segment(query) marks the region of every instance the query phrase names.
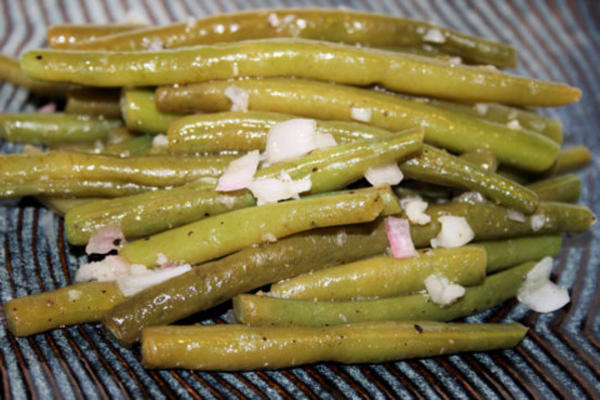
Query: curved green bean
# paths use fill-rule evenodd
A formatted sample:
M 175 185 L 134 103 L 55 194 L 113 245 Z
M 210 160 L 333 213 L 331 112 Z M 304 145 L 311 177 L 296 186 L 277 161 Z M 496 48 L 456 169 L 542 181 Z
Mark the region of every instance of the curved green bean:
M 67 84 L 46 82 L 30 79 L 21 69 L 19 61 L 6 55 L 0 54 L 0 80 L 3 80 L 24 88 L 39 95 L 60 99 L 64 98 L 69 90 L 72 86 Z
M 408 321 L 412 320 L 449 321 L 475 314 L 493 307 L 517 295 L 519 289 L 527 273 L 535 266 L 536 262 L 529 262 L 487 277 L 481 285 L 465 288 L 465 295 L 449 306 L 441 307 L 431 302 L 428 294 L 418 294 L 373 300 L 351 301 L 321 301 L 282 299 L 271 297 L 245 294 L 234 297 L 233 303 L 236 319 L 244 324 L 257 325 L 328 326 L 365 321 Z
M 470 101 L 502 102 L 522 105 L 557 106 L 578 101 L 581 95 L 580 90 L 561 83 L 539 81 L 503 73 L 485 68 L 457 65 L 431 58 L 328 42 L 299 39 L 262 39 L 185 48 L 165 51 L 109 52 L 90 51 L 74 52 L 55 50 L 31 50 L 24 53 L 21 60 L 21 66 L 25 73 L 33 78 L 51 81 L 69 82 L 92 86 L 147 86 L 196 82 L 239 77 L 259 77 L 292 76 L 355 85 L 380 84 L 387 89 L 414 94 Z
M 191 264 L 195 264 L 229 254 L 247 246 L 273 240 L 299 232 L 320 227 L 373 221 L 383 210 L 383 200 L 375 193 L 357 193 L 310 199 L 289 201 L 236 210 L 216 216 L 211 217 L 133 242 L 125 243 L 118 253 L 131 263 L 155 266 L 158 253 L 163 253 L 170 261 L 183 261 Z
M 39 144 L 47 145 L 52 144 L 92 142 L 106 139 L 112 130 L 121 125 L 120 120 L 97 118 L 84 115 L 74 115 L 59 113 L 22 113 L 18 114 L 0 114 L 0 132 L 3 139 L 9 141 L 20 143 Z
M 305 327 L 250 327 L 238 324 L 203 326 L 166 326 L 146 328 L 142 335 L 142 364 L 149 368 L 182 368 L 206 370 L 246 370 L 283 368 L 323 361 L 346 363 L 372 363 L 419 357 L 427 357 L 469 351 L 483 351 L 515 347 L 526 335 L 527 329 L 519 323 L 496 324 L 447 324 L 424 321 L 406 322 L 373 322 L 350 324 L 339 327 L 313 328 Z
M 370 124 L 394 132 L 421 125 L 425 132 L 425 142 L 459 153 L 480 149 L 491 150 L 501 163 L 532 171 L 543 171 L 553 164 L 559 151 L 559 144 L 536 132 L 510 129 L 506 126 L 487 122 L 462 113 L 446 110 L 393 95 L 370 90 L 306 80 L 274 78 L 270 79 L 250 79 L 234 81 L 219 81 L 175 87 L 159 87 L 156 93 L 156 102 L 159 109 L 166 112 L 221 111 L 230 109 L 232 103 L 224 94 L 225 89 L 233 84 L 249 93 L 249 109 L 284 113 L 293 110 L 295 114 L 311 118 L 352 121 L 352 108 L 365 108 L 371 110 Z
M 424 280 L 431 274 L 440 273 L 451 281 L 464 286 L 470 286 L 482 283 L 486 273 L 486 251 L 480 246 L 465 246 L 454 249 L 441 249 L 420 251 L 417 256 L 401 259 L 390 257 L 375 257 L 306 274 L 271 285 L 268 296 L 282 298 L 312 300 L 346 300 L 397 296 L 417 292 L 425 289 Z
M 11 333 L 17 336 L 25 336 L 68 325 L 96 321 L 116 304 L 122 301 L 124 297 L 115 282 L 90 282 L 82 284 L 78 284 L 55 290 L 27 296 L 10 300 L 3 305 L 7 326 Z
M 293 37 L 324 40 L 375 47 L 391 47 L 402 50 L 426 51 L 431 48 L 430 52 L 441 51 L 459 56 L 472 62 L 507 67 L 516 66 L 516 53 L 513 47 L 500 43 L 459 33 L 427 22 L 405 19 L 392 16 L 349 10 L 309 8 L 261 10 L 210 16 L 205 18 L 98 39 L 93 42 L 77 44 L 73 48 L 99 50 L 143 50 L 161 45 L 165 48 L 172 48 L 196 45 L 275 37 Z M 429 41 L 425 36 L 431 29 L 444 37 L 436 43 Z
M 170 123 L 182 116 L 180 114 L 166 113 L 159 111 L 156 106 L 154 99 L 154 93 L 152 89 L 138 88 L 123 88 L 120 101 L 120 111 L 127 128 L 134 131 L 152 134 L 167 133 Z
M 47 28 L 46 34 L 49 47 L 55 49 L 65 49 L 76 48 L 82 45 L 84 46 L 89 43 L 100 39 L 106 36 L 126 32 L 142 29 L 146 25 L 138 24 L 87 24 L 83 25 L 77 24 L 56 24 Z

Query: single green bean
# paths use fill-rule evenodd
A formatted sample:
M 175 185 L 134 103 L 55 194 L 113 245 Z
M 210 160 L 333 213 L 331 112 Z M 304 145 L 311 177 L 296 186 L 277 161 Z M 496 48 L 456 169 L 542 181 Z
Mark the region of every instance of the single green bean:
M 264 10 L 217 15 L 191 21 L 102 38 L 92 42 L 77 44 L 74 48 L 98 50 L 140 50 L 153 48 L 159 45 L 168 48 L 273 37 L 293 37 L 324 40 L 375 47 L 389 47 L 419 50 L 432 52 L 441 51 L 459 56 L 474 63 L 491 64 L 504 67 L 514 67 L 516 63 L 516 53 L 513 47 L 500 43 L 459 33 L 427 22 L 399 18 L 393 16 L 362 12 L 353 10 L 301 8 Z M 427 40 L 425 36 L 430 30 L 443 36 L 443 40 L 434 43 Z
M 22 113 L 18 114 L 0 114 L 0 132 L 4 140 L 21 143 L 40 144 L 53 144 L 91 142 L 106 139 L 112 129 L 121 125 L 120 120 L 97 118 L 84 115 L 73 115 L 61 113 Z
M 537 181 L 528 185 L 527 187 L 537 193 L 540 200 L 547 201 L 572 202 L 577 202 L 581 192 L 581 181 L 577 175 L 570 174 L 560 176 Z
M 56 151 L 40 154 L 14 154 L 0 155 L 0 197 L 5 197 L 35 194 L 53 194 L 57 192 L 48 193 L 45 188 L 51 187 L 55 182 L 57 188 L 70 182 L 75 188 L 82 182 L 107 182 L 164 187 L 183 184 L 200 178 L 220 175 L 234 156 L 177 157 L 173 156 L 144 156 L 124 158 L 106 155 Z M 74 194 L 69 191 L 65 195 Z
M 102 154 L 113 155 L 123 157 L 148 155 L 153 146 L 153 136 L 149 135 L 141 135 L 128 138 L 116 143 L 108 145 L 99 152 Z
M 470 101 L 502 102 L 522 105 L 559 106 L 580 100 L 580 90 L 561 83 L 540 81 L 508 74 L 486 68 L 458 65 L 451 67 L 450 63 L 430 58 L 321 41 L 282 38 L 278 39 L 249 40 L 161 51 L 106 52 L 92 51 L 73 52 L 57 50 L 31 50 L 23 53 L 20 66 L 29 77 L 50 81 L 69 82 L 92 86 L 148 86 L 197 82 L 246 76 L 257 77 L 292 76 L 355 85 L 380 84 L 387 89 L 414 94 Z
M 65 97 L 71 86 L 66 84 L 45 82 L 31 79 L 22 72 L 19 61 L 6 55 L 0 54 L 0 80 L 3 80 L 24 88 L 39 95 L 61 99 Z
M 517 238 L 512 238 L 501 240 L 476 242 L 476 244 L 484 247 L 487 253 L 487 273 L 493 273 L 528 261 L 539 260 L 545 257 L 557 257 L 560 252 L 562 240 L 560 235 L 544 235 L 540 236 L 528 236 Z
M 67 95 L 67 102 L 65 108 L 65 112 L 72 114 L 79 114 L 101 116 L 109 118 L 113 117 L 118 118 L 122 115 L 119 102 L 120 96 L 119 91 L 111 90 L 94 89 L 84 88 L 85 89 L 70 90 Z
M 63 216 L 71 209 L 93 201 L 101 200 L 101 198 L 64 198 L 48 196 L 36 196 L 37 200 L 51 210 L 59 215 Z
M 267 295 L 272 297 L 311 300 L 346 300 L 398 296 L 425 290 L 424 280 L 431 274 L 440 273 L 453 282 L 466 286 L 481 284 L 486 276 L 486 251 L 480 246 L 466 246 L 455 249 L 441 249 L 420 251 L 417 256 L 401 259 L 390 257 L 375 257 L 306 274 L 272 285 Z
M 465 288 L 465 295 L 447 307 L 441 307 L 431 301 L 428 294 L 418 294 L 373 300 L 351 301 L 323 301 L 280 299 L 272 297 L 245 294 L 236 296 L 233 300 L 234 312 L 237 320 L 245 324 L 256 325 L 290 325 L 315 327 L 367 321 L 406 321 L 414 320 L 449 321 L 475 314 L 493 307 L 517 295 L 519 289 L 526 275 L 537 262 L 528 262 L 487 277 L 482 285 Z
M 420 357 L 426 357 L 470 351 L 484 351 L 514 347 L 521 341 L 528 330 L 519 323 L 497 324 L 447 324 L 424 321 L 407 322 L 368 322 L 335 327 L 316 328 L 302 327 L 252 327 L 236 324 L 205 326 L 166 326 L 146 328 L 142 336 L 142 348 L 143 366 L 150 368 L 182 368 L 208 370 L 246 370 L 283 368 L 323 361 L 346 363 L 373 363 Z
M 142 29 L 146 25 L 138 24 L 87 24 L 83 25 L 75 24 L 58 24 L 47 27 L 47 39 L 49 47 L 55 49 L 68 49 L 77 47 L 100 39 L 106 36 L 126 32 Z
M 158 110 L 154 100 L 154 93 L 152 89 L 138 88 L 123 88 L 120 103 L 120 112 L 128 129 L 149 134 L 165 134 L 168 130 L 169 124 L 180 117 L 182 115 L 171 113 L 165 113 Z
M 69 212 L 65 220 L 67 235 L 71 243 L 84 244 L 95 230 L 104 225 L 113 224 L 120 225 L 126 237 L 136 237 L 150 234 L 198 220 L 208 215 L 215 215 L 225 211 L 228 206 L 232 209 L 254 205 L 255 200 L 246 189 L 228 193 L 220 193 L 208 188 L 201 188 L 196 185 L 186 185 L 170 190 L 160 190 L 140 195 L 88 204 Z M 394 135 L 390 135 L 369 141 L 351 143 L 334 147 L 309 154 L 287 162 L 281 162 L 259 170 L 256 174 L 256 178 L 278 178 L 283 171 L 293 179 L 311 178 L 311 193 L 320 193 L 338 190 L 363 177 L 367 169 L 372 165 L 403 160 L 420 150 L 423 133 L 417 129 Z
M 103 324 L 121 343 L 130 344 L 138 340 L 141 332 L 144 327 L 171 323 L 224 302 L 239 294 L 303 273 L 357 260 L 361 258 L 384 254 L 388 245 L 384 222 L 380 219 L 373 223 L 319 229 L 300 233 L 274 242 L 246 248 L 226 257 L 194 267 L 191 271 L 147 289 L 127 299 L 109 311 L 103 318 Z
M 477 191 L 492 200 L 507 207 L 528 213 L 534 212 L 538 205 L 538 199 L 535 192 L 519 184 L 497 174 L 485 171 L 475 164 L 428 145 L 424 145 L 422 153 L 418 156 L 401 163 L 400 167 L 405 176 L 417 180 L 440 185 L 456 187 L 472 191 Z
M 442 108 L 465 113 L 487 120 L 503 124 L 507 124 L 516 120 L 523 128 L 541 133 L 559 143 L 563 142 L 563 134 L 562 123 L 558 120 L 516 107 L 512 107 L 500 104 L 490 103 L 485 103 L 473 104 L 452 102 L 435 99 L 425 99 L 425 101 L 434 106 Z
M 470 162 L 476 164 L 486 171 L 494 173 L 496 172 L 498 166 L 498 162 L 495 156 L 492 151 L 479 149 L 472 151 L 463 153 L 459 156 L 460 158 Z
M 394 132 L 421 125 L 425 131 L 425 142 L 459 153 L 486 148 L 494 153 L 499 162 L 526 170 L 543 171 L 552 165 L 559 151 L 559 144 L 536 132 L 510 129 L 506 126 L 487 122 L 468 115 L 405 99 L 394 95 L 371 90 L 305 80 L 273 78 L 269 79 L 252 79 L 233 81 L 219 81 L 175 87 L 161 87 L 157 89 L 156 100 L 158 108 L 166 112 L 221 111 L 230 110 L 231 102 L 223 93 L 232 84 L 249 93 L 249 109 L 284 113 L 293 110 L 295 114 L 311 118 L 351 121 L 353 108 L 365 108 L 371 111 L 370 124 Z
M 170 260 L 195 264 L 232 253 L 244 247 L 287 236 L 299 232 L 320 227 L 373 221 L 383 210 L 383 200 L 376 193 L 355 193 L 311 199 L 290 201 L 236 210 L 216 216 L 211 217 L 133 242 L 125 243 L 118 253 L 131 263 L 151 266 L 156 265 L 157 254 L 162 253 Z
M 19 336 L 27 336 L 66 325 L 96 321 L 116 304 L 121 302 L 124 298 L 115 282 L 91 282 L 69 286 L 55 290 L 13 299 L 3 305 L 7 325 L 12 334 Z
M 49 181 L 34 181 L 21 183 L 17 182 L 13 182 L 0 185 L 0 196 L 9 197 L 16 197 L 32 195 L 45 195 L 62 198 L 70 198 L 75 197 L 79 198 L 100 197 L 115 197 L 126 196 L 151 190 L 156 190 L 157 187 L 124 182 L 112 181 L 76 180 L 70 178 L 68 179 L 53 179 Z

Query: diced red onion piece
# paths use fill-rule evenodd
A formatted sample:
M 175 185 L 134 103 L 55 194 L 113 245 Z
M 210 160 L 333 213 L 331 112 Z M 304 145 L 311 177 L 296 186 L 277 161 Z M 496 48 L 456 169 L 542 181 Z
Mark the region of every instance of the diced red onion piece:
M 39 108 L 38 107 L 37 113 L 47 114 L 48 113 L 52 113 L 56 111 L 56 104 L 51 102 L 44 105 Z
M 85 250 L 87 254 L 105 254 L 114 249 L 118 249 L 124 243 L 125 239 L 120 227 L 116 225 L 107 225 L 94 233 L 89 240 Z
M 415 248 L 410 235 L 410 225 L 407 219 L 392 217 L 386 217 L 385 222 L 386 234 L 391 247 L 392 253 L 395 258 L 405 258 L 414 256 L 416 253 Z
M 260 159 L 258 150 L 254 150 L 239 158 L 232 161 L 219 179 L 216 189 L 218 191 L 233 191 L 247 188 L 251 183 L 256 172 Z

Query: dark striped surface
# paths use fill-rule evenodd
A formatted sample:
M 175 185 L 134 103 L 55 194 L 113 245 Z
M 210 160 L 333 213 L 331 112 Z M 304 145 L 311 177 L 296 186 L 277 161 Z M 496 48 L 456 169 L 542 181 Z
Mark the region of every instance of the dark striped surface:
M 3 398 L 130 398 L 309 398 L 469 398 L 600 398 L 600 293 L 598 282 L 600 228 L 597 224 L 589 233 L 568 239 L 552 275 L 560 284 L 571 289 L 572 303 L 560 311 L 542 315 L 530 312 L 513 301 L 468 320 L 493 322 L 520 321 L 531 328 L 529 335 L 515 350 L 370 365 L 348 366 L 327 363 L 279 371 L 228 373 L 168 370 L 148 371 L 141 368 L 139 352 L 126 350 L 111 341 L 98 325 L 89 324 L 18 339 L 6 332 L 5 323 L 0 324 L 0 378 Z M 157 24 L 215 13 L 268 6 L 343 6 L 429 20 L 466 32 L 510 42 L 518 48 L 520 56 L 519 74 L 562 81 L 583 88 L 584 96 L 580 103 L 547 112 L 564 122 L 567 144 L 584 144 L 599 154 L 600 98 L 600 9 L 596 1 L 418 1 L 312 1 L 272 0 L 84 1 L 24 1 L 2 0 L 0 4 L 0 52 L 16 55 L 27 49 L 45 45 L 45 27 L 51 23 L 119 22 L 127 10 L 135 10 Z M 56 216 L 33 203 L 2 202 L 0 207 L 0 299 L 2 303 L 11 298 L 67 285 L 82 257 L 66 245 L 62 223 Z M 8 84 L 0 86 L 0 111 L 5 112 L 33 111 L 36 99 Z M 585 183 L 581 200 L 599 214 L 598 157 L 591 166 L 579 174 Z M 20 146 L 0 142 L 0 152 L 19 152 Z M 221 318 L 211 318 L 204 323 L 224 323 Z

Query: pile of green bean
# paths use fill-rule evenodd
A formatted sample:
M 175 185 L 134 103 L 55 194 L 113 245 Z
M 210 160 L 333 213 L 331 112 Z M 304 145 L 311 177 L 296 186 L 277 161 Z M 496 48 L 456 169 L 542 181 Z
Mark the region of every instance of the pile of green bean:
M 159 27 L 135 25 L 55 26 L 47 30 L 50 49 L 27 50 L 19 61 L 0 56 L 0 78 L 46 97 L 65 100 L 58 112 L 0 115 L 0 133 L 3 140 L 27 144 L 21 154 L 0 154 L 0 198 L 33 196 L 63 216 L 67 239 L 74 246 L 85 245 L 102 227 L 119 226 L 127 241 L 119 243 L 118 255 L 127 263 L 156 267 L 162 259 L 193 265 L 189 271 L 126 297 L 116 281 L 88 282 L 10 300 L 3 305 L 9 331 L 23 337 L 72 324 L 99 321 L 125 347 L 140 341 L 144 365 L 151 368 L 187 368 L 217 370 L 279 368 L 327 360 L 346 363 L 375 362 L 450 353 L 508 348 L 517 345 L 528 329 L 518 323 L 496 324 L 447 323 L 496 306 L 517 295 L 524 279 L 540 259 L 559 255 L 562 232 L 585 232 L 597 219 L 588 207 L 576 205 L 582 185 L 577 175 L 565 173 L 587 165 L 591 153 L 583 147 L 562 149 L 562 123 L 534 111 L 531 107 L 561 106 L 579 100 L 580 91 L 565 84 L 535 80 L 502 72 L 499 68 L 516 66 L 516 52 L 511 46 L 449 30 L 429 23 L 342 9 L 289 9 L 252 11 L 215 16 Z M 217 191 L 217 182 L 231 161 L 251 151 L 264 151 L 271 128 L 296 118 L 315 119 L 318 133 L 331 135 L 337 145 L 259 168 L 254 178 L 273 179 L 285 175 L 294 180 L 310 179 L 311 187 L 297 199 L 259 206 L 251 190 Z M 428 202 L 426 224 L 410 223 L 410 237 L 418 253 L 408 258 L 391 258 L 385 217 L 408 218 L 400 199 L 417 196 Z M 473 243 L 453 248 L 428 248 L 442 228 L 442 216 L 463 217 L 473 232 Z M 237 324 L 213 326 L 165 326 L 231 300 Z M 466 288 L 463 297 L 445 307 L 432 302 L 423 282 L 434 273 Z M 396 163 L 405 178 L 396 186 L 369 187 L 362 178 L 370 168 Z M 248 97 L 241 109 L 230 94 L 232 88 Z

